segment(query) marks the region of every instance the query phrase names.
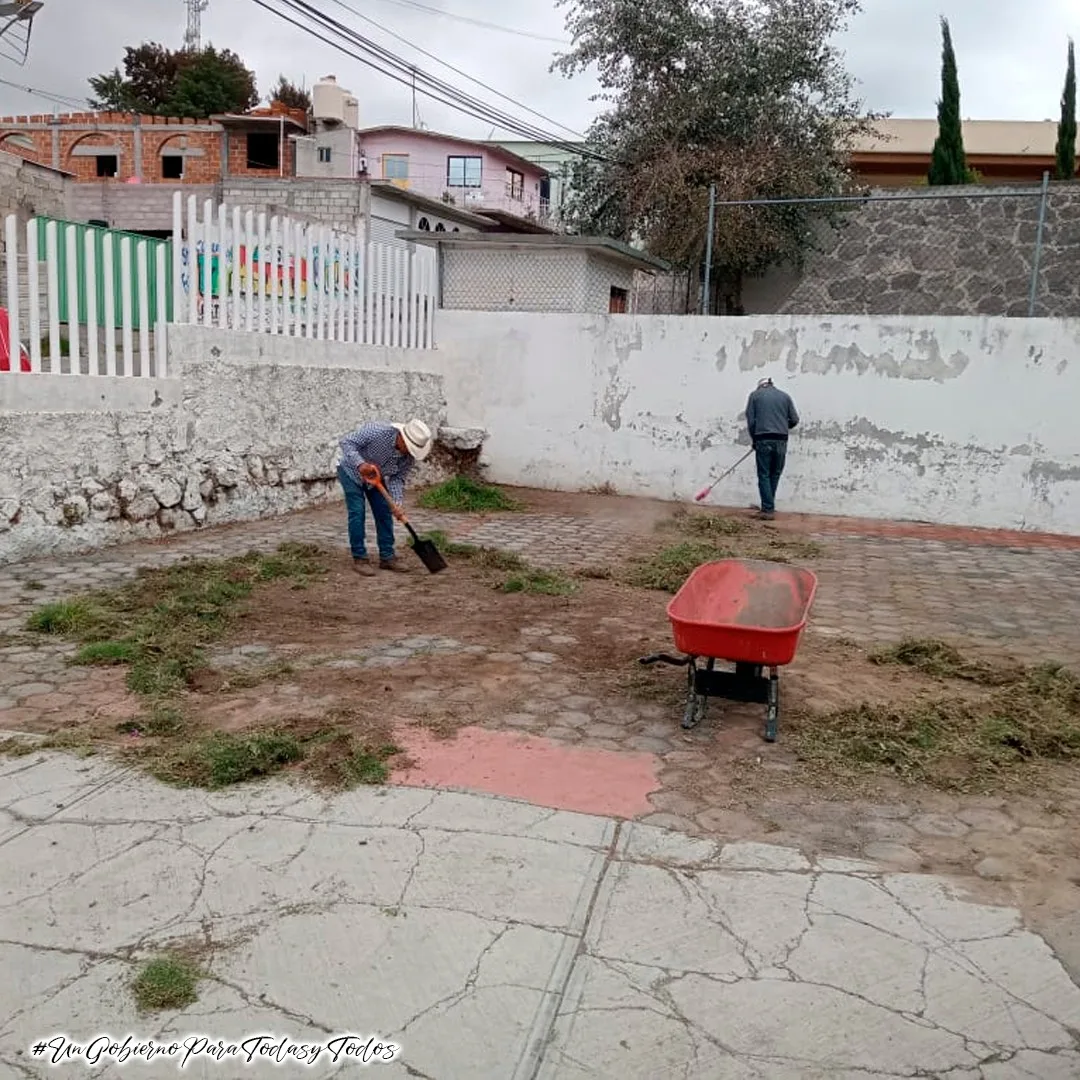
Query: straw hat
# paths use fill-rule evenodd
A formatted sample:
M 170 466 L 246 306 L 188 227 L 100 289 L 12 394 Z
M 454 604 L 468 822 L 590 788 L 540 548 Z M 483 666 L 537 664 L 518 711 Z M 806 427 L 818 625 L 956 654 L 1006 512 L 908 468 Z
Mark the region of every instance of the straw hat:
M 421 420 L 414 418 L 403 424 L 393 424 L 401 435 L 411 456 L 418 461 L 423 461 L 429 454 L 432 448 L 433 440 L 430 428 Z

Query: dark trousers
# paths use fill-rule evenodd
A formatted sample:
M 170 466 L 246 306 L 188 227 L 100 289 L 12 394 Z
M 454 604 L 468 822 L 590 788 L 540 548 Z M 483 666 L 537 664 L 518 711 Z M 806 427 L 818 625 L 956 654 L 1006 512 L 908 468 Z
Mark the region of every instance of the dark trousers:
M 354 559 L 367 559 L 365 528 L 366 503 L 370 503 L 373 518 L 375 522 L 379 557 L 384 562 L 394 558 L 395 551 L 394 522 L 390 507 L 385 498 L 375 488 L 365 485 L 344 466 L 340 465 L 338 469 L 338 478 L 344 492 L 347 513 L 350 548 Z
M 763 513 L 773 513 L 775 509 L 775 499 L 780 479 L 786 462 L 787 440 L 775 438 L 762 437 L 754 441 L 761 509 Z

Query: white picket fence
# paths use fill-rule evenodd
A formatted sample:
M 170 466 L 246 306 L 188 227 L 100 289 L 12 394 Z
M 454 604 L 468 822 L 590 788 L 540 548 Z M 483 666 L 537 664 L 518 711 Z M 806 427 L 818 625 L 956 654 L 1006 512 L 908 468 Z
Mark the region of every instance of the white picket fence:
M 0 371 L 63 374 L 162 376 L 166 374 L 167 260 L 165 243 L 51 219 L 44 224 L 44 252 L 41 241 L 41 222 L 35 218 L 22 227 L 14 214 L 4 219 L 4 327 L 0 321 Z
M 219 328 L 358 344 L 427 349 L 434 347 L 434 323 L 436 303 L 436 258 L 433 250 L 400 248 L 366 240 L 361 227 L 351 232 L 211 202 L 187 197 L 186 215 L 181 192 L 174 194 L 174 221 L 172 250 L 173 321 Z

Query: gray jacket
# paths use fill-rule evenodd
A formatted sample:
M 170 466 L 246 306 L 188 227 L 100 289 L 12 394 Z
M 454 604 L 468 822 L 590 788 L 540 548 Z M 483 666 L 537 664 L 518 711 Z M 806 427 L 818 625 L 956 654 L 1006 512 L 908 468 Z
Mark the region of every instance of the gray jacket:
M 755 390 L 750 396 L 746 408 L 747 427 L 752 440 L 765 437 L 787 439 L 789 430 L 799 425 L 799 417 L 792 399 L 787 393 L 770 385 Z

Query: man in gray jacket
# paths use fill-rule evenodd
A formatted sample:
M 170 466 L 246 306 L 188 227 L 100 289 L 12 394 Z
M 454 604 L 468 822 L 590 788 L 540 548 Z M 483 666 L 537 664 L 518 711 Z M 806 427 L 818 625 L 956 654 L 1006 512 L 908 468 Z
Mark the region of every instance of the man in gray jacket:
M 789 431 L 798 425 L 799 419 L 793 400 L 787 393 L 774 387 L 771 379 L 762 379 L 749 398 L 746 409 L 747 425 L 755 450 L 762 519 L 771 521 L 775 515 L 775 499 L 779 481 L 785 466 Z

